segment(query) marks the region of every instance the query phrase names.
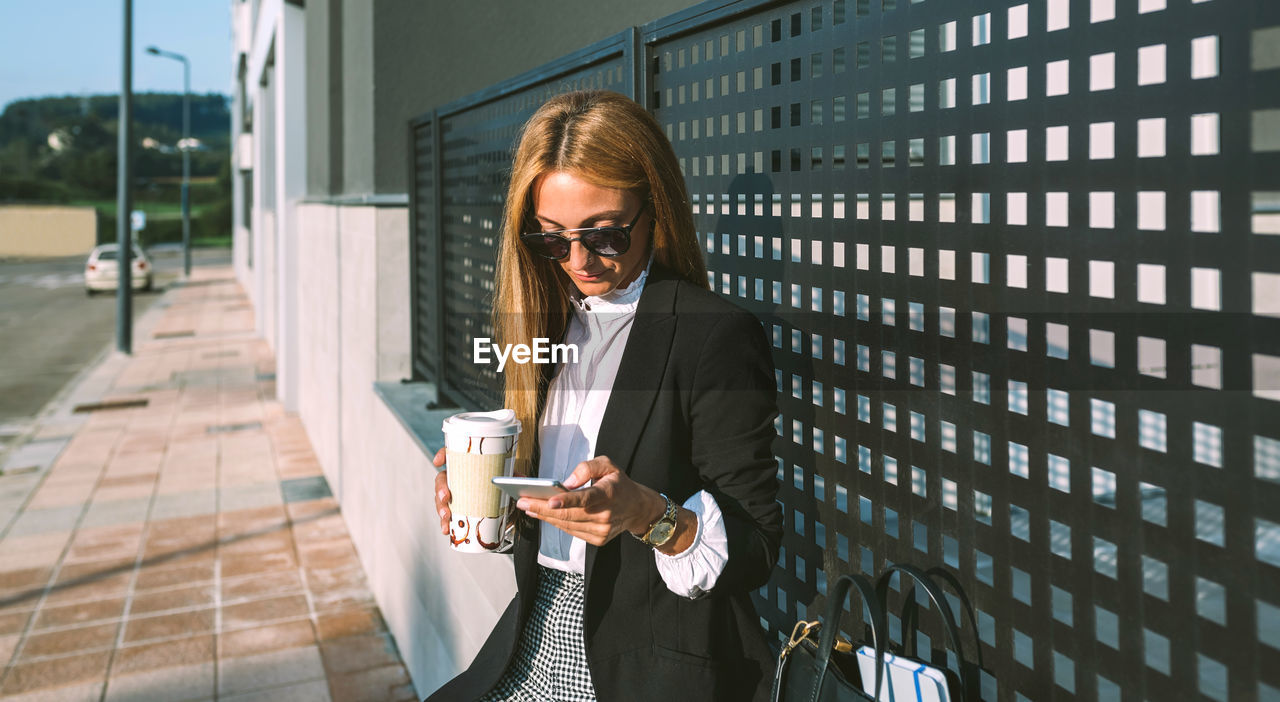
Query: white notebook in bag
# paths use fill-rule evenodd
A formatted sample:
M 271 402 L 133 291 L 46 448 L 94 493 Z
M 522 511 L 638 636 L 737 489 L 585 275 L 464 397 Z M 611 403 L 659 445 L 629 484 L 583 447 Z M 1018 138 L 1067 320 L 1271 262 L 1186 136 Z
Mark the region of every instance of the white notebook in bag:
M 940 670 L 910 659 L 897 657 L 886 651 L 884 677 L 878 702 L 951 702 L 946 679 Z M 865 693 L 875 695 L 875 649 L 868 646 L 861 646 L 857 652 L 857 659 Z

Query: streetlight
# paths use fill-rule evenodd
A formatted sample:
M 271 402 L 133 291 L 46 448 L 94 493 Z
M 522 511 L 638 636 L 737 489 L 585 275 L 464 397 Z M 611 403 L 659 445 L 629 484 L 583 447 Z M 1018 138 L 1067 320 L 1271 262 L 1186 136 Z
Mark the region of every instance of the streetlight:
M 131 220 L 133 165 L 133 120 L 132 116 L 133 94 L 132 86 L 133 14 L 132 0 L 123 0 L 123 30 L 122 85 L 119 100 L 117 207 L 117 244 L 118 248 L 117 277 L 117 349 L 124 354 L 132 354 L 132 286 L 131 282 L 132 234 Z
M 183 242 L 184 276 L 189 278 L 191 273 L 189 193 L 190 166 L 189 162 L 190 130 L 189 98 L 190 92 L 190 63 L 185 55 L 162 50 L 154 46 L 150 46 L 145 50 L 150 54 L 183 62 L 184 72 L 183 119 L 183 136 L 180 146 L 183 158 L 183 175 L 181 189 L 181 195 L 183 226 Z

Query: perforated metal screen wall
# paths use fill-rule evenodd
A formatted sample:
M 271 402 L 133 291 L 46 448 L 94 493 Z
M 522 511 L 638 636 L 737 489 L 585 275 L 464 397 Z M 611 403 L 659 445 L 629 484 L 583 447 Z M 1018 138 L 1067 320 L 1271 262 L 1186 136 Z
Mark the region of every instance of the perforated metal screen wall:
M 776 634 L 823 608 L 827 578 L 844 571 L 878 572 L 888 561 L 944 566 L 958 576 L 978 612 L 986 699 L 1280 699 L 1280 4 L 1262 0 L 828 0 L 821 2 L 706 4 L 639 29 L 642 93 L 680 155 L 714 290 L 757 313 L 773 341 L 781 410 L 775 454 L 788 529 L 778 572 L 756 598 L 762 621 Z M 538 100 L 518 90 L 444 127 L 444 266 L 445 298 L 444 375 L 428 376 L 489 407 L 496 376 L 477 377 L 449 315 L 479 310 L 491 280 L 491 248 L 511 139 Z M 419 173 L 431 155 L 418 148 Z
M 410 179 L 413 205 L 411 214 L 414 235 L 411 244 L 412 309 L 413 373 L 415 377 L 439 378 L 442 334 L 439 327 L 440 317 L 439 302 L 441 297 L 437 284 L 442 282 L 438 221 L 435 129 L 433 119 L 422 120 L 410 128 L 410 137 L 414 152 L 413 167 Z
M 495 262 L 513 143 L 522 125 L 547 98 L 570 90 L 603 89 L 632 93 L 629 64 L 630 48 L 619 35 L 538 70 L 536 75 L 517 79 L 414 120 L 410 128 L 414 138 L 414 271 L 415 328 L 414 373 L 437 382 L 446 395 L 467 406 L 493 408 L 503 404 L 495 363 L 485 366 L 473 363 L 473 340 L 494 337 L 489 313 L 494 286 Z

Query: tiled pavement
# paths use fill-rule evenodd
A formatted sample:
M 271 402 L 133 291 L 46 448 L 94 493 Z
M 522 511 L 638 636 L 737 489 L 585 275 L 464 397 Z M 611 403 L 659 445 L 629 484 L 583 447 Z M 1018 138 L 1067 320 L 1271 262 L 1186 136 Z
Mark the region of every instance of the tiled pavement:
M 33 440 L 66 444 L 51 465 L 0 475 L 0 702 L 180 702 L 188 700 L 381 702 L 418 699 L 367 586 L 358 557 L 298 417 L 286 414 L 274 398 L 273 359 L 267 344 L 253 335 L 252 309 L 228 268 L 196 268 L 188 285 L 168 291 L 138 328 L 132 357 L 113 353 L 80 383 L 101 399 L 147 399 L 147 406 L 72 414 L 69 406 L 49 414 Z

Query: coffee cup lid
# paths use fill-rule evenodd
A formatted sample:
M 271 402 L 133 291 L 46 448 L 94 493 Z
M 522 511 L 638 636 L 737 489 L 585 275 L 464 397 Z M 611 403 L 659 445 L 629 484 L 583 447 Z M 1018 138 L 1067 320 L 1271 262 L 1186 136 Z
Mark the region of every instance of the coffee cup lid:
M 512 409 L 502 409 L 497 411 L 487 412 L 466 412 L 453 415 L 444 420 L 442 428 L 445 433 L 455 433 L 467 436 L 486 437 L 511 436 L 519 433 L 521 429 L 521 424 Z

